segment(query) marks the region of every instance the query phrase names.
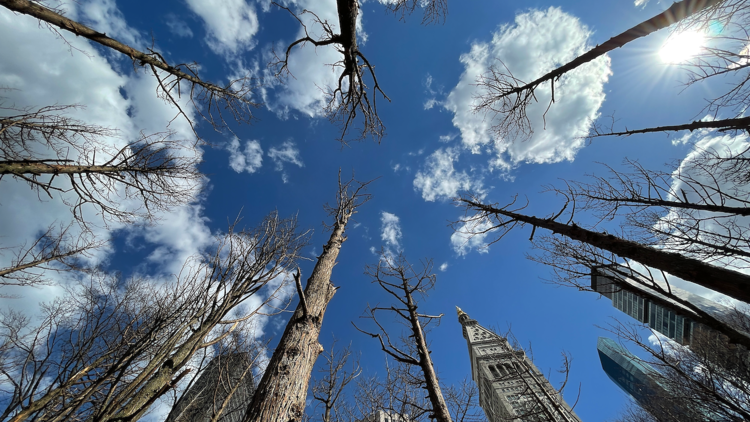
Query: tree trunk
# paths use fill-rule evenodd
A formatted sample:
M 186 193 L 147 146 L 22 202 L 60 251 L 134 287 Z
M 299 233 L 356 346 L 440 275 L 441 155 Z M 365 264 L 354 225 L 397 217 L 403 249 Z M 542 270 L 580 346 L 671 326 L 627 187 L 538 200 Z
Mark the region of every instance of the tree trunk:
M 724 294 L 750 304 L 750 276 L 728 269 L 714 266 L 695 259 L 683 256 L 677 253 L 667 252 L 614 236 L 581 228 L 575 225 L 568 225 L 545 219 L 523 215 L 481 204 L 468 200 L 461 200 L 476 210 L 489 214 L 501 215 L 517 221 L 529 224 L 535 227 L 540 227 L 613 253 L 621 257 L 631 259 L 649 267 L 661 270 L 685 280 Z
M 719 213 L 731 214 L 741 216 L 750 216 L 750 207 L 735 207 L 722 205 L 706 204 L 686 202 L 682 202 L 660 199 L 637 197 L 628 197 L 624 196 L 618 197 L 608 197 L 591 194 L 585 192 L 580 195 L 587 199 L 591 199 L 604 202 L 609 202 L 626 205 L 635 204 L 649 206 L 655 206 L 669 208 L 674 208 L 687 209 Z
M 68 174 L 91 173 L 114 173 L 126 171 L 143 171 L 148 169 L 140 168 L 130 168 L 114 166 L 75 165 L 61 164 L 49 164 L 42 162 L 34 161 L 24 162 L 19 161 L 15 162 L 0 162 L 0 174 Z
M 595 133 L 587 138 L 594 138 L 608 136 L 629 136 L 634 134 L 638 134 L 658 132 L 683 131 L 687 130 L 691 131 L 702 129 L 739 130 L 746 130 L 750 129 L 750 115 L 749 117 L 733 118 L 729 119 L 706 121 L 694 121 L 689 123 L 678 125 L 661 126 L 648 128 L 629 130 L 618 132 Z
M 408 284 L 404 280 L 404 291 L 406 294 L 411 325 L 417 350 L 419 357 L 419 365 L 424 375 L 425 381 L 425 388 L 428 392 L 428 396 L 433 408 L 433 412 L 429 417 L 438 422 L 452 422 L 451 416 L 442 394 L 430 355 L 427 343 L 420 323 L 416 305 L 409 290 Z
M 676 3 L 658 15 L 631 28 L 599 45 L 564 65 L 523 86 L 515 88 L 499 96 L 501 98 L 513 94 L 517 94 L 523 91 L 535 88 L 543 82 L 557 79 L 566 73 L 611 51 L 639 38 L 646 36 L 661 29 L 666 28 L 698 12 L 720 3 L 725 0 L 684 0 Z
M 177 77 L 191 82 L 219 95 L 240 97 L 232 94 L 230 90 L 226 90 L 213 84 L 205 82 L 196 76 L 184 72 L 160 60 L 161 56 L 157 54 L 146 54 L 86 26 L 63 16 L 47 8 L 27 0 L 0 0 L 0 4 L 10 10 L 31 16 L 63 30 L 71 32 L 77 36 L 81 36 L 117 51 L 131 58 L 134 62 L 138 62 L 142 66 L 149 65 L 169 73 Z
M 301 300 L 290 320 L 268 365 L 245 415 L 245 422 L 281 422 L 300 421 L 304 414 L 306 395 L 313 365 L 323 348 L 318 341 L 319 334 L 327 305 L 332 298 L 336 289 L 330 282 L 330 277 L 342 244 L 347 238 L 343 235 L 347 223 L 354 209 L 339 214 L 331 235 L 307 283 L 304 293 L 308 314 L 305 313 Z

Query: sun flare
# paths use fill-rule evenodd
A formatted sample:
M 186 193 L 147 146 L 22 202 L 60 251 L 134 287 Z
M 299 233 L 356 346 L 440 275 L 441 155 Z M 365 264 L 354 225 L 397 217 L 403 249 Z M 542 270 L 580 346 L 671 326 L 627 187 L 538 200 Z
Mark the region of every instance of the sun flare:
M 694 57 L 699 54 L 704 46 L 705 40 L 704 34 L 696 31 L 687 31 L 677 34 L 672 34 L 663 45 L 659 53 L 662 61 L 669 64 L 678 64 L 686 61 Z

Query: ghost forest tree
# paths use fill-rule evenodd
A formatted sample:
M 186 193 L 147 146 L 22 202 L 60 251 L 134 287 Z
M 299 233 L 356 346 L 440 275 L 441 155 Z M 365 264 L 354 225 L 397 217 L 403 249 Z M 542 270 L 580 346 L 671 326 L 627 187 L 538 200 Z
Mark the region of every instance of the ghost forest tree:
M 33 420 L 137 420 L 194 369 L 193 358 L 216 346 L 228 353 L 247 353 L 249 322 L 262 306 L 274 300 L 281 284 L 273 281 L 291 274 L 306 237 L 297 232 L 295 222 L 270 215 L 256 231 L 236 230 L 235 225 L 213 245 L 211 254 L 190 259 L 174 282 L 157 285 L 146 279 L 125 280 L 90 269 L 78 284 L 65 287 L 74 301 L 58 301 L 45 305 L 42 322 L 35 326 L 27 316 L 9 311 L 2 317 L 3 359 L 0 374 L 10 390 L 2 416 L 12 421 Z M 159 212 L 190 202 L 199 186 L 197 142 L 175 141 L 172 133 L 143 135 L 140 139 L 120 142 L 115 129 L 95 126 L 68 117 L 67 112 L 81 104 L 18 109 L 5 106 L 0 128 L 3 143 L 0 160 L 0 174 L 24 181 L 41 194 L 60 196 L 81 228 L 80 239 L 71 242 L 68 227 L 52 228 L 30 246 L 22 245 L 12 265 L 0 273 L 5 284 L 27 285 L 46 282 L 44 270 L 81 269 L 75 257 L 102 244 L 85 236 L 93 224 L 88 208 L 93 207 L 104 223 L 150 221 Z M 299 267 L 294 277 L 301 299 L 245 413 L 245 420 L 298 420 L 302 416 L 310 371 L 322 348 L 317 341 L 325 309 L 336 289 L 329 281 L 349 218 L 370 197 L 363 193 L 366 183 L 339 181 L 338 204 L 328 209 L 333 217 L 332 234 L 303 292 Z M 196 63 L 171 64 L 156 50 L 141 51 L 64 16 L 62 12 L 28 0 L 0 0 L 0 4 L 13 12 L 33 16 L 58 35 L 72 33 L 131 58 L 134 68 L 143 68 L 157 80 L 157 95 L 177 109 L 177 115 L 185 118 L 200 142 L 195 123 L 178 101 L 186 94 L 196 113 L 217 132 L 228 128 L 227 115 L 240 124 L 252 121 L 254 80 L 243 76 L 222 86 L 200 79 Z M 326 112 L 330 119 L 342 123 L 342 141 L 359 112 L 363 118 L 363 137 L 371 133 L 377 140 L 384 134 L 374 101 L 369 102 L 362 72 L 367 69 L 374 82 L 374 90 L 382 94 L 372 67 L 357 47 L 356 36 L 357 0 L 338 1 L 339 33 L 315 16 L 326 36 L 321 41 L 305 37 L 289 47 L 310 42 L 316 45 L 336 44 L 343 58 L 338 88 L 332 91 Z M 408 0 L 391 3 L 391 10 L 402 19 L 419 7 L 426 9 L 423 24 L 441 20 L 447 12 L 445 1 L 419 2 Z M 264 292 L 264 304 L 237 317 L 231 314 L 239 305 L 260 292 Z M 123 208 L 122 200 L 136 203 L 135 211 Z M 285 60 L 279 60 L 279 74 L 287 70 Z
M 714 371 L 715 365 L 705 365 L 707 351 L 728 349 L 735 356 L 748 356 L 750 337 L 745 327 L 707 313 L 697 306 L 672 294 L 669 277 L 674 276 L 721 293 L 746 303 L 750 302 L 750 277 L 747 273 L 750 254 L 748 214 L 750 144 L 747 140 L 750 122 L 743 114 L 748 105 L 748 66 L 745 31 L 750 23 L 750 6 L 744 1 L 685 0 L 674 4 L 663 13 L 628 30 L 529 83 L 514 78 L 509 64 L 500 63 L 477 81 L 485 90 L 475 108 L 492 116 L 496 135 L 527 139 L 533 132 L 525 108 L 535 98 L 535 88 L 548 81 L 552 86 L 549 107 L 555 107 L 554 83 L 564 83 L 564 76 L 582 64 L 657 30 L 673 26 L 675 31 L 704 30 L 714 21 L 725 26 L 721 34 L 708 37 L 708 46 L 682 66 L 688 71 L 687 86 L 721 76 L 731 81 L 727 91 L 709 100 L 701 112 L 710 113 L 707 119 L 648 128 L 617 130 L 594 124 L 588 139 L 658 132 L 696 131 L 704 140 L 698 142 L 689 156 L 666 171 L 648 170 L 635 161 L 626 160 L 629 172 L 609 168 L 609 176 L 591 176 L 589 182 L 565 182 L 562 187 L 549 186 L 546 190 L 565 199 L 561 209 L 539 218 L 522 212 L 529 204 L 515 197 L 504 204 L 490 203 L 468 192 L 456 200 L 468 214 L 453 227 L 468 236 L 490 236 L 490 243 L 497 242 L 516 227 L 530 226 L 531 230 L 529 239 L 541 253 L 530 258 L 553 268 L 556 282 L 590 290 L 588 283 L 580 281 L 601 266 L 635 281 L 690 309 L 685 316 L 720 333 L 710 339 L 711 345 L 697 343 L 689 349 L 679 346 L 676 355 L 665 346 L 653 349 L 629 330 L 615 329 L 616 334 L 648 350 L 676 397 L 689 397 L 709 412 L 740 420 L 747 416 L 747 399 L 737 401 L 747 382 L 733 370 Z M 578 218 L 584 211 L 593 214 L 593 224 L 583 225 Z M 619 229 L 603 231 L 606 222 L 619 222 Z M 638 420 L 639 410 L 627 417 Z

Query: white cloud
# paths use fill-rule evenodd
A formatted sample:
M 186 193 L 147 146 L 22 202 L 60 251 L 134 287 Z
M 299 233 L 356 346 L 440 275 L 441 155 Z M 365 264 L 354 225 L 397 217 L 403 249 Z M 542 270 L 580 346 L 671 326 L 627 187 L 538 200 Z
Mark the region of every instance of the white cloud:
M 425 78 L 423 84 L 428 97 L 424 102 L 423 107 L 425 110 L 429 110 L 438 105 L 442 105 L 442 101 L 438 100 L 437 96 L 443 96 L 443 87 L 441 86 L 434 88 L 433 87 L 434 80 L 431 74 L 428 73 Z
M 167 26 L 171 33 L 179 37 L 184 38 L 193 38 L 193 33 L 191 29 L 185 21 L 179 18 L 173 13 L 169 13 L 166 17 L 166 22 Z
M 143 72 L 131 75 L 122 75 L 115 71 L 105 57 L 85 39 L 69 35 L 64 42 L 32 18 L 0 10 L 0 38 L 5 41 L 0 53 L 0 85 L 12 89 L 1 93 L 6 104 L 13 104 L 17 107 L 37 107 L 55 104 L 80 104 L 86 108 L 69 110 L 68 116 L 85 122 L 118 130 L 118 136 L 100 139 L 108 146 L 119 148 L 139 138 L 142 130 L 146 134 L 165 131 L 168 124 L 176 116 L 176 108 L 166 104 L 155 95 L 156 80 Z M 5 241 L 2 246 L 13 246 L 31 242 L 52 223 L 65 226 L 71 219 L 70 209 L 64 201 L 72 202 L 72 193 L 55 192 L 50 200 L 40 201 L 38 195 L 24 183 L 8 178 L 0 184 L 0 196 L 5 204 L 12 203 L 13 207 L 0 207 L 0 219 L 3 223 Z M 137 42 L 137 32 L 127 26 L 121 14 L 111 1 L 93 1 L 82 4 L 80 11 L 76 9 L 77 3 L 66 4 L 67 16 L 75 16 L 80 12 L 99 29 L 126 41 Z M 21 304 L 32 314 L 38 303 L 53 299 L 63 293 L 61 289 L 53 286 L 40 289 L 19 289 L 10 293 L 19 294 L 25 298 L 4 303 Z M 112 223 L 104 227 L 96 209 L 86 205 L 82 210 L 87 220 L 95 224 L 94 233 L 101 240 L 109 239 L 115 230 L 132 230 L 120 223 Z M 183 118 L 173 120 L 169 128 L 177 139 L 194 140 L 193 132 Z M 192 231 L 206 230 L 199 213 L 193 212 L 178 220 Z M 114 251 L 109 247 L 96 251 L 88 261 L 93 264 L 106 262 Z M 125 199 L 120 202 L 121 209 L 128 210 L 143 206 L 139 202 Z M 172 235 L 162 237 L 166 245 L 184 240 L 175 229 Z M 0 267 L 8 265 L 13 253 L 8 250 L 6 255 L 0 256 Z M 193 116 L 194 110 L 185 100 L 180 105 L 189 116 Z M 66 282 L 65 274 L 59 275 L 52 273 L 49 277 L 62 284 Z M 149 228 L 156 234 L 165 228 L 157 222 Z M 188 205 L 174 209 L 176 214 L 190 210 L 192 206 Z M 167 214 L 157 212 L 156 218 L 165 222 Z M 199 157 L 203 151 L 196 149 L 186 151 Z M 127 99 L 121 95 L 121 90 L 127 94 Z M 74 238 L 77 232 L 69 232 Z M 113 194 L 124 196 L 118 191 Z
M 130 27 L 125 20 L 123 15 L 117 7 L 114 0 L 88 0 L 81 3 L 81 11 L 85 22 L 98 31 L 103 33 L 124 43 L 136 48 L 142 47 L 143 43 L 143 38 L 138 31 Z M 119 55 L 121 53 L 113 53 Z
M 534 10 L 516 16 L 515 23 L 501 26 L 489 42 L 474 42 L 470 51 L 459 58 L 466 68 L 444 103 L 444 108 L 454 113 L 453 125 L 460 130 L 463 146 L 476 154 L 492 151 L 494 155 L 489 167 L 506 172 L 522 162 L 539 163 L 550 163 L 573 159 L 577 151 L 585 145 L 582 137 L 587 133 L 590 122 L 598 116 L 598 110 L 604 100 L 603 86 L 610 74 L 608 57 L 602 57 L 564 75 L 555 85 L 555 102 L 546 114 L 546 124 L 543 117 L 551 96 L 550 83 L 542 84 L 535 91 L 537 101 L 527 106 L 527 114 L 534 129 L 533 136 L 523 143 L 494 135 L 491 128 L 497 121 L 493 116 L 473 112 L 476 99 L 482 92 L 476 80 L 500 61 L 506 64 L 516 78 L 527 81 L 532 80 L 585 52 L 588 48 L 589 30 L 578 19 L 554 7 L 544 11 Z
M 207 33 L 206 42 L 211 49 L 218 54 L 228 56 L 252 49 L 256 44 L 254 37 L 259 28 L 259 23 L 255 8 L 244 0 L 186 0 L 189 8 L 202 19 Z
M 462 216 L 459 220 L 460 224 L 451 236 L 451 244 L 455 252 L 459 255 L 463 256 L 474 250 L 480 253 L 487 253 L 489 249 L 487 243 L 486 238 L 495 230 L 490 230 L 493 224 L 488 220 Z
M 442 273 L 443 272 L 447 271 L 448 267 L 449 266 L 447 262 L 443 262 L 439 267 L 439 269 Z
M 297 148 L 295 143 L 291 141 L 286 141 L 282 143 L 281 148 L 271 147 L 267 155 L 274 161 L 276 171 L 282 171 L 282 179 L 284 183 L 288 183 L 288 175 L 284 169 L 284 163 L 288 163 L 296 165 L 303 168 L 304 164 L 299 156 L 299 151 Z
M 244 150 L 240 151 L 240 140 L 235 136 L 230 142 L 227 147 L 227 149 L 230 153 L 229 163 L 231 168 L 238 173 L 245 171 L 249 173 L 253 173 L 259 169 L 262 165 L 262 158 L 263 152 L 259 141 L 255 140 L 250 140 L 246 141 Z
M 721 204 L 727 206 L 742 207 L 746 205 L 744 201 L 735 198 L 747 198 L 747 188 L 743 185 L 727 179 L 720 173 L 722 168 L 726 171 L 728 167 L 720 165 L 712 170 L 706 170 L 698 159 L 708 151 L 721 157 L 738 156 L 747 159 L 750 151 L 750 141 L 747 135 L 717 135 L 715 131 L 697 142 L 674 172 L 670 191 L 683 197 L 671 199 L 678 200 L 685 198 L 692 203 Z M 690 211 L 691 219 L 688 224 L 692 227 L 684 233 L 711 244 L 722 243 L 727 239 L 736 239 L 738 234 L 750 225 L 750 217 L 719 215 L 705 211 Z M 683 289 L 710 299 L 733 305 L 740 303 L 724 295 L 671 276 L 669 282 Z M 711 260 L 710 264 L 749 274 L 750 270 L 746 259 L 737 259 L 730 256 Z M 674 210 L 663 216 L 656 226 L 663 225 L 660 229 L 669 231 L 670 223 L 675 224 L 680 222 L 681 214 Z M 746 245 L 741 242 L 729 242 L 727 246 L 748 250 Z M 690 180 L 712 188 L 700 188 L 694 183 L 688 184 L 681 180 Z M 699 259 L 704 258 L 699 255 L 694 256 Z
M 289 57 L 288 68 L 292 76 L 287 78 L 282 82 L 275 79 L 272 69 L 264 69 L 264 78 L 270 83 L 261 88 L 267 107 L 283 118 L 289 117 L 289 113 L 295 110 L 309 117 L 323 117 L 327 99 L 325 92 L 337 85 L 338 78 L 342 71 L 341 67 L 331 67 L 330 64 L 340 61 L 341 56 L 333 45 L 317 47 L 309 44 L 295 46 Z M 328 21 L 335 32 L 338 32 L 338 14 L 335 0 L 301 0 L 289 5 L 307 27 L 311 37 L 319 40 L 323 33 L 321 26 L 315 20 L 311 13 L 302 13 L 303 9 L 313 11 L 322 21 Z M 290 43 L 306 36 L 301 26 L 294 37 L 280 41 L 273 46 L 276 54 L 282 55 Z M 265 62 L 271 62 L 274 58 L 269 48 L 264 57 Z M 297 22 L 290 16 L 290 21 Z M 359 16 L 364 15 L 361 9 Z
M 457 161 L 459 154 L 456 148 L 440 148 L 427 157 L 425 165 L 423 169 L 417 172 L 413 183 L 415 190 L 420 191 L 423 198 L 427 201 L 446 200 L 457 196 L 460 191 L 473 189 L 478 192 L 482 192 L 482 186 L 481 179 L 472 179 L 465 171 L 457 172 L 454 168 L 454 161 Z
M 394 214 L 383 211 L 381 214 L 381 239 L 384 243 L 387 250 L 392 248 L 398 251 L 402 249 L 401 245 L 402 233 L 400 225 L 400 219 Z

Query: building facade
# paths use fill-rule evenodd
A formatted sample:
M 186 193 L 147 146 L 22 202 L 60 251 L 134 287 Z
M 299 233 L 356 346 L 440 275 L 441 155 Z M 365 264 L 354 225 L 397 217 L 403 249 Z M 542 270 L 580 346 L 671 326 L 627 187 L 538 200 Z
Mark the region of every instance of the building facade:
M 480 404 L 490 422 L 581 422 L 577 416 L 523 351 L 514 349 L 506 339 L 483 327 L 457 307 L 458 319 L 462 326 L 463 335 L 467 342 L 470 357 L 472 378 L 478 386 Z
M 407 416 L 399 414 L 394 412 L 390 412 L 382 410 L 379 410 L 358 422 L 411 422 Z
M 217 422 L 242 422 L 246 410 L 252 399 L 255 389 L 252 371 L 252 360 L 247 353 L 235 353 L 227 355 L 219 355 L 212 359 L 197 380 L 190 388 L 177 402 L 167 417 L 166 422 L 211 422 L 216 414 L 220 415 Z
M 600 336 L 596 345 L 602 368 L 606 374 L 616 385 L 637 402 L 645 405 L 653 396 L 665 396 L 665 390 L 657 383 L 658 375 L 654 368 L 642 361 L 612 339 Z
M 627 277 L 622 274 L 626 269 L 615 271 L 608 268 L 600 267 L 592 269 L 591 278 L 591 287 L 594 291 L 611 300 L 614 307 L 638 321 L 647 325 L 652 329 L 677 342 L 684 345 L 689 345 L 694 336 L 700 331 L 707 333 L 713 330 L 690 319 L 694 312 L 677 301 L 643 285 L 635 280 L 636 276 Z M 670 286 L 671 293 L 677 298 L 689 302 L 709 314 L 720 320 L 727 319 L 732 314 L 732 310 L 720 304 L 676 287 Z

